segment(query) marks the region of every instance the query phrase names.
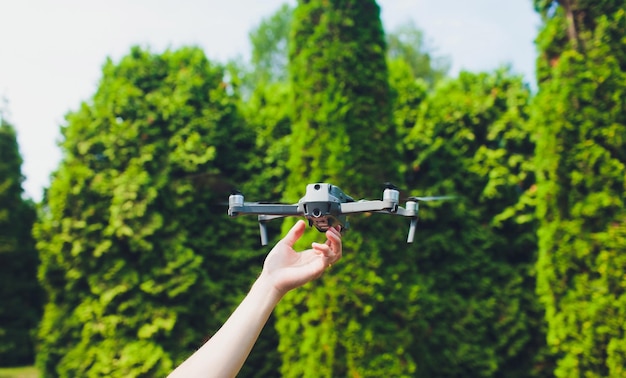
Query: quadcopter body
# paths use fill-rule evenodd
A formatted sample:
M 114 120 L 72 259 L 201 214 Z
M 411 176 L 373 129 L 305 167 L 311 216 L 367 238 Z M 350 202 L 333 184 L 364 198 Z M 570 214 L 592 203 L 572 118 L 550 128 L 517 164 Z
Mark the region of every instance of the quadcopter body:
M 258 214 L 262 245 L 267 245 L 267 236 L 266 223 L 273 219 L 289 216 L 303 216 L 308 220 L 309 226 L 313 226 L 322 233 L 331 227 L 339 226 L 343 229 L 348 229 L 347 215 L 358 213 L 380 213 L 403 216 L 410 218 L 410 225 L 407 240 L 408 244 L 413 242 L 418 216 L 419 206 L 418 201 L 428 201 L 452 198 L 448 196 L 436 197 L 411 197 L 405 202 L 405 207 L 399 206 L 399 190 L 391 184 L 386 185 L 381 200 L 364 200 L 356 201 L 351 197 L 347 195 L 337 186 L 327 183 L 315 183 L 306 185 L 306 194 L 295 204 L 280 204 L 249 202 L 245 202 L 243 194 L 238 192 L 230 195 L 228 215 L 234 217 L 243 214 Z

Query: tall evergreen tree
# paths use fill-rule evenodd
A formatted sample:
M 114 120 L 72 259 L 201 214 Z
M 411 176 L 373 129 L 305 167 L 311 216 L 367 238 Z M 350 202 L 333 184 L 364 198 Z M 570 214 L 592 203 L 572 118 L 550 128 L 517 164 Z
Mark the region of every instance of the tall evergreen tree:
M 397 141 L 391 115 L 391 99 L 387 72 L 385 39 L 380 20 L 379 7 L 374 1 L 332 1 L 313 0 L 299 2 L 293 18 L 290 51 L 291 88 L 293 101 L 291 151 L 286 199 L 293 202 L 301 197 L 307 183 L 327 181 L 342 188 L 347 194 L 380 198 L 383 182 L 396 180 L 399 175 Z M 283 376 L 398 376 L 410 374 L 415 369 L 406 349 L 410 337 L 403 328 L 411 313 L 402 313 L 410 306 L 411 288 L 400 284 L 404 274 L 410 274 L 410 267 L 396 246 L 405 247 L 405 231 L 408 226 L 402 220 L 384 217 L 353 216 L 350 220 L 351 228 L 344 237 L 344 259 L 320 280 L 303 289 L 290 294 L 279 307 L 277 325 L 283 362 Z M 307 243 L 319 236 L 315 230 L 306 235 Z
M 46 211 L 35 229 L 42 258 L 40 274 L 49 298 L 40 332 L 38 364 L 45 376 L 113 376 L 136 377 L 162 376 L 196 349 L 207 335 L 218 329 L 255 277 L 250 265 L 259 270 L 259 257 L 250 252 L 251 246 L 238 238 L 242 231 L 235 220 L 224 227 L 225 209 L 211 206 L 227 197 L 216 185 L 222 175 L 241 181 L 240 167 L 253 143 L 253 135 L 244 127 L 237 110 L 236 102 L 223 78 L 223 68 L 208 61 L 200 49 L 188 48 L 156 54 L 136 47 L 118 63 L 107 61 L 98 90 L 91 100 L 67 116 L 67 125 L 63 127 L 63 160 L 55 174 L 45 202 Z
M 251 93 L 262 83 L 288 82 L 288 58 L 291 24 L 293 17 L 294 8 L 287 4 L 283 4 L 275 13 L 264 19 L 254 28 L 250 31 L 249 35 L 252 48 L 252 55 L 249 67 L 237 60 L 230 63 L 237 68 L 239 77 L 245 93 Z M 424 33 L 412 22 L 407 22 L 386 33 L 387 54 L 388 60 L 393 64 L 399 62 L 407 64 L 412 76 L 425 82 L 429 88 L 446 76 L 450 67 L 449 57 L 435 55 L 435 49 L 425 41 Z
M 416 277 L 413 284 L 419 292 L 413 305 L 419 308 L 406 330 L 414 336 L 410 351 L 417 365 L 417 377 L 489 377 L 498 376 L 515 377 L 550 376 L 546 364 L 541 310 L 533 295 L 535 282 L 532 273 L 536 249 L 534 214 L 534 180 L 531 162 L 533 147 L 527 127 L 529 92 L 520 79 L 503 70 L 490 74 L 461 73 L 459 78 L 445 82 L 423 101 L 416 125 L 405 138 L 406 157 L 413 157 L 406 167 L 407 182 L 421 195 L 456 195 L 455 201 L 440 203 L 429 202 L 423 205 L 416 246 L 411 248 Z
M 348 192 L 377 192 L 385 178 L 393 178 L 396 173 L 394 159 L 397 155 L 394 147 L 384 142 L 394 140 L 393 129 L 390 125 L 390 101 L 384 35 L 379 16 L 379 6 L 373 1 L 314 1 L 300 1 L 294 15 L 290 60 L 293 100 L 292 152 L 289 167 L 293 170 L 289 181 L 291 190 L 290 195 L 301 194 L 304 187 L 302 180 L 317 181 L 330 178 L 338 179 Z
M 22 186 L 23 178 L 21 171 L 22 159 L 19 152 L 14 128 L 0 114 L 0 304 L 0 366 L 13 366 L 21 364 L 31 364 L 34 360 L 34 332 L 41 314 L 42 301 L 41 290 L 37 280 L 37 269 L 38 259 L 34 241 L 31 233 L 35 218 L 35 208 L 31 202 L 24 199 Z
M 543 25 L 537 41 L 539 52 L 537 67 L 539 90 L 534 103 L 533 123 L 535 127 L 538 193 L 539 242 L 540 250 L 537 266 L 538 293 L 546 308 L 546 318 L 549 325 L 548 342 L 558 358 L 555 376 L 620 377 L 626 376 L 626 280 L 624 274 L 626 268 L 626 139 L 626 2 L 622 0 L 589 1 L 577 0 L 535 0 L 535 7 L 542 15 Z

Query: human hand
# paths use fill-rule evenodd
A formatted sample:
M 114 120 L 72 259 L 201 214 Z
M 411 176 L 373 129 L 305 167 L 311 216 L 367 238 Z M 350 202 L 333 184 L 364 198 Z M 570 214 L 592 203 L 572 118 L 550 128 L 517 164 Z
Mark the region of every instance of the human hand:
M 263 270 L 261 276 L 270 281 L 273 286 L 281 296 L 290 290 L 300 286 L 322 275 L 325 269 L 340 259 L 342 255 L 342 249 L 341 234 L 338 228 L 329 228 L 325 234 L 327 239 L 325 243 L 312 243 L 312 248 L 301 252 L 296 252 L 293 248 L 294 244 L 303 234 L 306 226 L 304 221 L 299 220 L 290 230 L 284 238 L 278 242 L 265 259 Z

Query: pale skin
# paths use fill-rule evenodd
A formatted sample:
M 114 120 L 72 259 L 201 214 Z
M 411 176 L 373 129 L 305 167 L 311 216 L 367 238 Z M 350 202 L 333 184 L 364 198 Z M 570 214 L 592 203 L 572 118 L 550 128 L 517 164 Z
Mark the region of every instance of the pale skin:
M 294 244 L 304 233 L 306 225 L 301 219 L 290 230 L 283 239 L 279 241 L 266 257 L 262 272 L 244 299 L 215 335 L 171 373 L 168 377 L 173 378 L 183 377 L 187 378 L 202 377 L 235 377 L 243 365 L 258 337 L 274 308 L 287 292 L 321 276 L 327 268 L 340 259 L 342 255 L 341 235 L 338 228 L 331 228 L 325 233 L 326 243 L 313 243 L 312 248 L 301 252 L 296 252 L 293 248 Z

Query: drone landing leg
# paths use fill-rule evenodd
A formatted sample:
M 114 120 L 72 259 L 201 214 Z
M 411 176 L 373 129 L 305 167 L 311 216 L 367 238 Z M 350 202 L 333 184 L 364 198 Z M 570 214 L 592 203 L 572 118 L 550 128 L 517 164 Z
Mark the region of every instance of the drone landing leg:
M 407 239 L 407 243 L 411 243 L 414 241 L 414 237 L 417 223 L 418 219 L 416 218 L 412 218 L 410 224 L 409 232 L 408 235 Z
M 268 244 L 268 240 L 266 223 L 260 221 L 259 224 L 260 231 L 261 245 L 263 245 L 264 246 Z

